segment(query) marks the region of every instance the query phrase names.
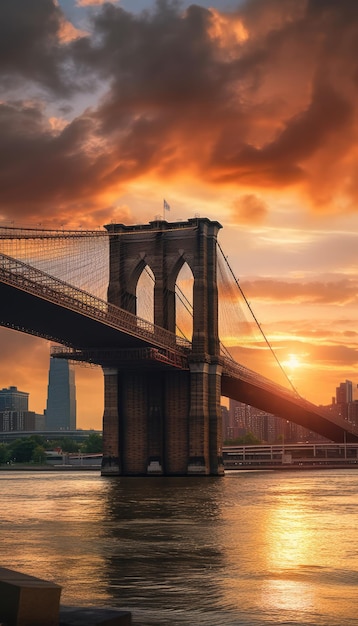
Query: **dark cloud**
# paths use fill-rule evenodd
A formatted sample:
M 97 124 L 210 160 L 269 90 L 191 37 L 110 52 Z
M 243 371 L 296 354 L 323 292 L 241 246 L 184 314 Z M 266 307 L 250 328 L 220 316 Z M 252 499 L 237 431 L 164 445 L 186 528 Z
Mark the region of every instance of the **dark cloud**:
M 40 107 L 33 103 L 25 105 L 20 103 L 13 103 L 6 105 L 0 105 L 0 140 L 1 144 L 0 159 L 0 197 L 2 206 L 13 205 L 18 213 L 22 211 L 41 215 L 43 211 L 49 210 L 51 203 L 57 207 L 71 202 L 74 197 L 78 200 L 89 197 L 98 180 L 90 152 L 84 149 L 91 131 L 92 122 L 84 116 L 75 120 L 59 133 L 53 132 Z
M 169 106 L 179 107 L 187 102 L 191 107 L 197 100 L 203 101 L 207 96 L 212 97 L 216 85 L 224 80 L 216 73 L 214 58 L 215 47 L 212 46 L 208 32 L 211 20 L 211 12 L 196 5 L 189 7 L 184 16 L 177 11 L 174 3 L 158 2 L 156 11 L 152 13 L 145 12 L 139 15 L 133 15 L 118 7 L 108 4 L 93 19 L 95 39 L 84 38 L 73 44 L 73 49 L 77 59 L 95 69 L 111 81 L 111 91 L 108 102 L 117 102 L 119 109 L 134 114 L 136 106 L 145 107 L 150 114 L 150 106 L 156 106 L 163 110 Z
M 65 36 L 68 21 L 53 0 L 13 0 L 0 6 L 0 66 L 3 82 L 24 80 L 24 90 L 34 84 L 62 97 L 59 107 L 63 112 L 75 104 L 69 96 L 90 88 L 92 97 L 101 84 L 101 96 L 65 127 L 48 125 L 48 111 L 33 102 L 3 102 L 0 113 L 1 139 L 0 212 L 18 211 L 26 199 L 29 215 L 49 204 L 57 211 L 79 211 L 87 201 L 90 210 L 97 210 L 107 192 L 114 195 L 131 181 L 145 177 L 166 180 L 184 174 L 210 184 L 229 185 L 248 197 L 255 195 L 258 189 L 294 187 L 304 192 L 314 207 L 356 211 L 356 132 L 358 57 L 358 4 L 344 0 L 338 3 L 301 0 L 250 0 L 235 11 L 225 13 L 193 5 L 183 12 L 175 2 L 158 1 L 151 11 L 135 14 L 108 3 L 94 10 L 88 33 Z M 264 206 L 256 207 L 252 214 L 263 216 Z M 237 218 L 242 219 L 243 209 L 240 203 Z
M 4 0 L 0 5 L 0 62 L 1 80 L 4 86 L 18 84 L 25 79 L 34 82 L 58 93 L 67 93 L 64 63 L 66 59 L 65 49 L 60 40 L 61 28 L 64 22 L 64 17 L 60 9 L 53 0 L 33 0 L 29 2 L 25 0 Z
M 332 89 L 326 86 L 319 86 L 312 95 L 312 100 L 307 110 L 295 116 L 286 123 L 285 127 L 273 141 L 260 148 L 250 145 L 242 146 L 238 153 L 233 155 L 227 155 L 225 145 L 218 146 L 219 153 L 214 154 L 214 159 L 224 166 L 223 171 L 229 170 L 230 174 L 224 174 L 224 178 L 246 182 L 250 182 L 256 185 L 280 185 L 298 181 L 310 175 L 301 164 L 318 150 L 323 148 L 326 143 L 326 136 L 332 133 L 338 134 L 341 128 L 345 126 L 349 120 L 351 112 L 351 106 Z

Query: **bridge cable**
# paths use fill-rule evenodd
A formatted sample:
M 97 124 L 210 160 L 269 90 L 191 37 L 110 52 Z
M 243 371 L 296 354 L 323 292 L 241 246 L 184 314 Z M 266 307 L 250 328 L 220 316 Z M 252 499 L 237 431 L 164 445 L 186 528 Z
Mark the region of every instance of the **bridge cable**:
M 281 371 L 291 387 L 295 394 L 300 397 L 300 395 L 282 366 L 274 350 L 264 332 L 254 313 L 254 312 L 241 287 L 238 280 L 235 275 L 225 255 L 219 242 L 217 242 L 218 247 L 227 266 L 233 278 L 235 283 L 241 294 L 262 336 L 273 356 Z
M 180 301 L 189 314 L 193 317 L 192 309 L 191 305 L 189 301 L 178 285 L 176 285 L 176 292 Z M 147 264 L 144 269 L 149 278 L 151 279 L 153 283 L 155 283 L 155 279 L 152 274 L 148 269 Z M 189 339 L 178 325 L 176 323 L 176 327 L 178 331 L 182 336 L 182 337 L 188 341 L 190 341 Z
M 177 283 L 175 289 L 179 300 L 191 317 L 193 319 L 193 307 L 191 303 L 185 294 L 181 289 Z M 220 346 L 222 350 L 226 357 L 232 361 L 236 361 L 232 356 L 229 351 L 220 340 Z M 177 328 L 184 338 L 190 341 L 183 331 L 182 331 L 177 324 Z M 150 272 L 148 272 L 147 267 L 144 268 L 154 283 L 154 279 Z

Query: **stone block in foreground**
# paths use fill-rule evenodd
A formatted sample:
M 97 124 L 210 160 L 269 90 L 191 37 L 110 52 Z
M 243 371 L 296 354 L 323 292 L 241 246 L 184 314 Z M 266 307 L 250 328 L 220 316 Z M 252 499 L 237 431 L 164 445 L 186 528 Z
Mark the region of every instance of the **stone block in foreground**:
M 59 608 L 61 591 L 61 587 L 54 583 L 39 579 L 35 577 L 15 571 L 4 568 L 0 568 L 0 620 L 8 626 L 58 626 L 59 622 Z

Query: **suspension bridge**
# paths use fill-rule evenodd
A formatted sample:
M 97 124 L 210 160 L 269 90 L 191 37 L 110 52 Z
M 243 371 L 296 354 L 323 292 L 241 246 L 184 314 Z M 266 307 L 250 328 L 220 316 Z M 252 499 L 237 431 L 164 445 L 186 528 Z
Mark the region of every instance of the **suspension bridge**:
M 275 363 L 278 371 L 284 378 L 284 371 L 263 332 L 218 242 L 219 223 L 203 218 L 194 218 L 184 222 L 154 221 L 144 225 L 109 224 L 102 229 L 90 231 L 51 230 L 8 227 L 0 227 L 0 325 L 44 338 L 55 343 L 52 349 L 53 356 L 101 366 L 104 374 L 105 390 L 103 425 L 104 452 L 102 474 L 137 475 L 153 474 L 172 475 L 218 475 L 223 473 L 220 398 L 224 396 L 240 401 L 299 424 L 335 442 L 358 442 L 358 428 L 301 398 L 288 379 L 281 384 L 234 360 L 221 341 L 225 318 L 235 322 L 236 343 L 250 347 L 260 345 Z

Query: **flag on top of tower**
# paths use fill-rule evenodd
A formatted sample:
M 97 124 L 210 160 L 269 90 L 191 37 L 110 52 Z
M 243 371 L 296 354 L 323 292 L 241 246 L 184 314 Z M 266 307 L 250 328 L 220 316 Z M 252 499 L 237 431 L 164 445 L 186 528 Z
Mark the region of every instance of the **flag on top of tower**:
M 164 209 L 168 211 L 170 211 L 170 207 L 166 200 L 164 198 Z

